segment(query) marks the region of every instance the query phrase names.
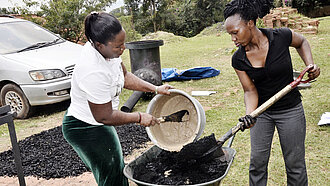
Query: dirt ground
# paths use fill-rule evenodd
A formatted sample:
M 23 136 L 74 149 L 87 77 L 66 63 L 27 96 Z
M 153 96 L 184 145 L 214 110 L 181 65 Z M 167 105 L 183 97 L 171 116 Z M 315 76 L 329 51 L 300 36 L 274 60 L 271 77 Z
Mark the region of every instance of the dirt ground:
M 30 177 L 25 177 L 25 182 L 27 186 L 45 186 L 49 185 L 60 186 L 97 186 L 97 185 L 91 172 L 87 172 L 77 177 L 71 177 L 63 179 L 49 179 L 49 180 L 28 176 Z M 19 185 L 19 182 L 17 177 L 0 177 L 0 185 L 5 186 L 15 186 Z M 138 186 L 135 183 L 129 180 L 129 185 L 132 186 Z
M 91 172 L 87 172 L 77 177 L 73 177 L 62 179 L 52 179 L 48 180 L 40 178 L 40 179 L 33 177 L 25 177 L 25 182 L 27 186 L 45 186 L 49 185 L 60 186 L 97 186 L 97 185 Z M 0 177 L 0 185 L 5 186 L 15 186 L 19 185 L 18 178 L 16 177 Z M 133 181 L 132 183 L 129 179 L 129 185 L 132 186 L 137 186 Z
M 97 186 L 97 185 L 91 172 L 87 172 L 77 177 L 71 177 L 63 179 L 49 179 L 49 180 L 28 176 L 30 177 L 25 177 L 25 181 L 27 186 L 43 186 L 47 185 L 70 186 L 80 186 L 84 185 L 89 186 Z M 18 178 L 16 177 L 0 177 L 0 185 L 7 186 L 15 186 L 19 185 Z

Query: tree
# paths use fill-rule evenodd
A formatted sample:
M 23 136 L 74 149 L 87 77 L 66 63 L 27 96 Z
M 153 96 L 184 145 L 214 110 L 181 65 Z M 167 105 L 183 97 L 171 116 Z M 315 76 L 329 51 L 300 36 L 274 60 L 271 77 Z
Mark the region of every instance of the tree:
M 139 8 L 140 0 L 124 0 L 124 2 L 125 6 L 124 6 L 126 10 L 131 17 L 132 25 L 134 29 L 135 27 L 135 22 L 138 16 L 139 10 Z
M 2 14 L 6 15 L 11 14 L 17 14 L 18 12 L 18 11 L 15 7 L 13 8 L 0 8 L 0 16 Z
M 130 16 L 121 16 L 118 18 L 121 23 L 121 24 L 124 29 L 126 33 L 126 40 L 125 40 L 126 42 L 135 41 L 141 39 L 142 36 L 134 29 L 132 22 L 132 17 Z
M 110 13 L 111 14 L 118 18 L 122 16 L 126 16 L 125 9 L 125 7 L 123 6 L 112 10 Z
M 218 22 L 223 21 L 223 12 L 225 5 L 228 1 L 210 0 L 191 0 L 180 3 L 177 8 L 171 10 L 172 12 L 163 17 L 167 20 L 165 26 L 164 25 L 165 30 L 170 31 L 177 35 L 188 37 L 192 37 L 196 35 L 202 31 L 206 27 Z
M 86 16 L 88 12 L 83 10 L 83 2 L 80 0 L 73 0 L 69 1 L 61 0 L 51 0 L 48 5 L 43 3 L 41 6 L 42 12 L 46 20 L 45 27 L 51 30 L 56 33 L 60 34 L 64 38 L 76 42 L 80 41 L 83 35 L 83 29 L 82 31 L 84 17 Z
M 322 16 L 326 16 L 330 13 L 323 12 L 322 9 L 325 7 L 330 5 L 330 0 L 292 0 L 292 7 L 297 8 L 299 13 L 301 13 L 307 16 L 313 17 Z
M 223 21 L 223 12 L 225 5 L 231 0 L 221 0 L 223 1 L 215 0 L 125 0 L 125 5 L 126 11 L 131 17 L 133 28 L 143 35 L 160 30 L 171 32 L 175 34 L 187 37 L 191 37 L 196 35 L 206 27 L 218 22 Z
M 132 20 L 137 30 L 139 30 L 141 34 L 145 34 L 150 32 L 154 32 L 158 31 L 161 27 L 160 26 L 161 18 L 160 20 L 159 14 L 160 14 L 167 10 L 170 5 L 175 1 L 172 0 L 125 0 L 125 5 L 127 10 L 132 17 L 133 18 Z
M 59 34 L 64 38 L 74 42 L 80 42 L 83 38 L 83 25 L 84 19 L 89 12 L 96 11 L 105 11 L 106 7 L 111 5 L 116 0 L 50 0 L 45 3 L 39 3 L 38 1 L 28 0 L 23 0 L 27 6 L 31 6 L 40 5 L 41 11 L 37 14 L 43 16 L 45 20 L 43 26 L 52 31 Z M 22 14 L 29 14 L 29 12 L 26 12 L 26 9 L 23 9 L 19 12 Z

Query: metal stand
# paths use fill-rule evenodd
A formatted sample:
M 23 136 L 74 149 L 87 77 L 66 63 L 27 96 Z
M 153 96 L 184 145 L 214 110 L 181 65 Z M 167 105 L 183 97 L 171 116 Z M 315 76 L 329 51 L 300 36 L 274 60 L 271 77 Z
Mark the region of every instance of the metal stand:
M 22 163 L 20 155 L 19 146 L 18 146 L 16 134 L 13 120 L 14 116 L 14 114 L 10 112 L 10 107 L 9 105 L 5 105 L 5 106 L 0 107 L 0 125 L 7 123 L 11 141 L 13 153 L 14 153 L 14 157 L 19 181 L 19 185 L 22 186 L 26 186 L 26 185 L 23 172 Z

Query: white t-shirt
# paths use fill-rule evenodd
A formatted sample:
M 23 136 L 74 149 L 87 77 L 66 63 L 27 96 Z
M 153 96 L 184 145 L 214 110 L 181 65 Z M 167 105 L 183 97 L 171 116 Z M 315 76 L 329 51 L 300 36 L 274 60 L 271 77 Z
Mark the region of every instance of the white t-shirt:
M 122 61 L 121 58 L 115 58 L 107 60 L 88 42 L 84 45 L 79 62 L 75 66 L 71 82 L 71 90 L 70 94 L 71 98 L 71 103 L 69 107 L 67 115 L 69 116 L 73 116 L 78 119 L 87 123 L 95 125 L 103 125 L 102 123 L 98 123 L 94 118 L 92 114 L 89 106 L 87 101 L 97 104 L 103 104 L 107 103 L 111 101 L 114 110 L 118 110 L 119 100 L 119 95 L 124 85 L 124 76 L 121 64 Z

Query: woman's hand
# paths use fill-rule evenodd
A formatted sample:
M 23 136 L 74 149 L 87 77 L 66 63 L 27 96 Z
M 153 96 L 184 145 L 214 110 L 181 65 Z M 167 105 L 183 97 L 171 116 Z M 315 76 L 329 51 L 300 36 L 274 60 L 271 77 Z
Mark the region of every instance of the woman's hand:
M 167 90 L 172 89 L 174 88 L 170 85 L 166 84 L 159 86 L 156 88 L 156 92 L 154 93 L 159 94 L 170 95 L 170 92 Z
M 308 75 L 309 79 L 311 79 L 312 80 L 317 78 L 320 74 L 320 68 L 315 64 L 313 64 L 313 69 L 309 71 L 308 70 Z
M 254 118 L 250 115 L 246 115 L 246 116 L 239 118 L 239 121 L 243 123 L 243 125 L 241 125 L 241 131 L 244 131 L 245 129 L 253 127 L 256 122 L 256 118 Z
M 153 126 L 156 124 L 160 124 L 160 121 L 158 119 L 151 115 L 147 113 L 140 113 L 141 115 L 141 120 L 140 124 L 146 127 Z

